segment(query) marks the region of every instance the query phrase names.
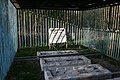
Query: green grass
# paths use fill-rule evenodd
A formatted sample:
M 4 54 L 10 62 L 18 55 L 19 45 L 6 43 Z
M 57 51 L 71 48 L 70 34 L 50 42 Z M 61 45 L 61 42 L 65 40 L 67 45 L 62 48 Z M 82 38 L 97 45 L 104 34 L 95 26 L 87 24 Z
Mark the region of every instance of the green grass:
M 5 80 L 15 80 L 13 79 L 18 80 L 44 80 L 43 76 L 43 72 L 42 74 L 39 64 L 39 62 L 35 61 L 22 61 L 18 62 L 14 62 L 13 65 L 12 65 L 10 70 L 7 76 L 7 79 Z
M 38 51 L 42 51 L 49 50 L 48 47 L 33 47 L 31 48 L 24 48 L 18 49 L 16 56 L 16 57 L 20 57 L 31 56 L 36 56 L 36 52 Z
M 50 48 L 46 46 L 42 47 L 38 47 L 26 48 L 22 48 L 18 49 L 16 56 L 16 57 L 20 57 L 31 56 L 36 56 L 37 51 L 46 51 L 50 50 L 48 51 L 53 50 L 75 50 L 81 53 L 87 54 L 90 53 L 99 53 L 99 51 L 95 50 L 93 50 L 89 48 L 82 46 L 75 45 L 73 46 L 68 45 L 68 48 L 67 48 L 64 46 L 60 47 L 62 46 L 56 45 L 50 49 L 48 49 Z

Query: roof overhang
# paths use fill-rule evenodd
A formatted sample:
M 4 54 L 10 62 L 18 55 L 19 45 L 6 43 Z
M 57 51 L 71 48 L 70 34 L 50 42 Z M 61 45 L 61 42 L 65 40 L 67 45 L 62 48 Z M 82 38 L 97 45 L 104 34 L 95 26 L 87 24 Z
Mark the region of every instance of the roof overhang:
M 16 7 L 16 8 L 31 9 L 72 9 L 85 10 L 97 8 L 104 7 L 108 6 L 117 5 L 120 3 L 120 0 L 11 0 L 11 1 Z

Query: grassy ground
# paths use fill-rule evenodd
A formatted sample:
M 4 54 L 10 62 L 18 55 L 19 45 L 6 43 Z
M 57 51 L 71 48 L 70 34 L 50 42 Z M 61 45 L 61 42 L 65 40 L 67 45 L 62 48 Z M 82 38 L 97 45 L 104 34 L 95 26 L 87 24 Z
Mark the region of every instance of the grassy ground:
M 43 73 L 40 68 L 39 61 L 16 61 L 18 62 L 14 61 L 6 78 L 6 80 L 44 80 Z M 120 64 L 118 64 L 118 62 L 109 58 L 104 56 L 103 57 L 96 55 L 98 56 L 89 56 L 88 59 L 89 57 L 92 61 L 92 63 L 96 63 L 100 64 L 105 67 L 112 71 L 115 71 L 120 70 Z M 27 48 L 19 49 L 16 55 L 16 57 L 20 57 L 31 56 L 36 56 L 36 52 L 38 51 L 49 50 L 57 50 L 55 49 L 48 49 L 48 47 L 44 47 L 40 48 L 41 47 L 37 47 L 33 48 Z M 94 53 L 96 54 L 100 52 L 93 50 L 92 50 L 85 47 L 82 47 L 78 48 L 78 46 L 73 46 L 75 47 L 66 48 L 68 49 L 72 49 L 76 50 L 81 53 L 88 54 Z M 61 49 L 59 48 L 58 48 L 59 50 Z
M 43 75 L 43 74 L 40 69 L 39 62 L 35 61 L 21 61 L 19 62 L 14 62 L 13 65 L 12 65 L 10 70 L 7 76 L 6 80 L 44 80 Z

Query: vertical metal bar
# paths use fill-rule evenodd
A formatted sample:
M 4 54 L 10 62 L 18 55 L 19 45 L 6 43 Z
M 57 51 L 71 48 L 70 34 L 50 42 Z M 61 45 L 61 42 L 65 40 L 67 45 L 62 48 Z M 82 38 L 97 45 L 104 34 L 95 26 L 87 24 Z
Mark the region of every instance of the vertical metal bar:
M 113 21 L 114 19 L 113 30 L 114 30 L 113 35 L 114 36 L 113 39 L 113 45 L 112 56 L 110 56 L 114 58 L 115 57 L 114 52 L 115 54 L 115 45 L 116 35 L 115 31 L 116 27 L 116 6 L 114 6 L 114 14 Z
M 69 38 L 70 42 L 69 40 L 69 46 L 71 44 L 72 38 L 71 25 L 72 21 L 71 23 L 71 10 L 69 10 L 69 31 L 68 32 L 69 36 L 70 40 Z
M 44 18 L 45 18 L 44 10 L 43 8 L 42 19 L 42 25 L 43 23 L 42 28 L 42 33 L 43 35 L 42 40 L 43 38 L 42 42 L 42 46 L 44 46 L 44 36 L 45 38 L 44 32 L 44 28 L 45 22 Z
M 40 14 L 40 44 L 42 47 L 42 12 L 41 8 L 39 12 Z
M 47 18 L 47 47 L 49 43 L 49 32 L 50 22 L 49 24 L 50 20 L 49 16 Z M 47 15 L 49 15 L 49 11 L 48 9 L 47 11 Z
M 60 27 L 60 17 L 59 19 L 60 14 L 60 10 L 57 10 L 57 25 L 59 29 Z
M 70 27 L 70 23 L 71 19 L 70 21 L 71 17 L 70 19 L 71 15 L 70 17 L 71 10 L 68 10 L 68 30 L 66 31 L 67 33 L 68 38 L 69 38 L 67 42 L 68 42 L 68 47 L 70 44 L 70 38 L 71 40 L 70 34 L 71 36 L 70 32 L 71 28 Z
M 46 46 L 46 9 L 44 9 L 44 46 Z
M 37 30 L 36 28 L 37 34 L 37 41 L 36 39 L 37 43 L 36 41 L 38 47 L 39 45 L 38 41 L 39 42 L 38 38 L 39 40 L 39 13 L 37 8 L 36 11 L 37 15 L 36 15 L 37 27 L 36 26 Z
M 33 30 L 34 32 L 33 27 L 34 27 L 33 22 L 33 16 L 34 12 L 32 8 L 31 11 L 31 22 L 30 20 L 31 24 L 31 46 L 35 46 L 33 44 L 33 39 L 34 41 L 33 37 L 34 39 L 33 35 L 34 37 Z
M 35 17 L 34 21 L 35 19 L 34 24 L 35 30 L 34 28 L 35 32 L 34 30 L 35 34 L 34 33 L 35 37 L 35 46 L 37 46 L 37 17 L 36 8 L 34 11 L 35 16 L 34 19 Z
M 115 25 L 115 32 L 117 29 L 117 15 L 118 13 L 117 6 L 115 6 L 115 22 L 114 20 L 115 24 L 114 27 Z
M 82 16 L 82 11 L 79 11 L 79 45 L 82 45 L 81 44 L 81 39 L 82 41 L 81 37 L 81 32 L 82 34 L 81 30 L 81 26 Z M 79 46 L 79 47 L 80 47 L 81 46 Z
M 105 18 L 105 23 L 104 27 L 105 25 L 104 32 L 104 36 L 103 40 L 104 38 L 103 48 L 103 50 L 104 48 L 103 53 L 106 54 L 106 50 L 107 48 L 106 47 L 107 43 L 106 39 L 105 39 L 107 34 L 106 30 L 108 29 L 108 23 L 107 22 L 109 18 L 108 17 L 108 7 L 106 7 L 105 10 L 105 15 L 106 13 Z
M 29 31 L 30 43 L 30 47 L 32 47 L 32 36 L 31 38 L 32 34 L 30 33 L 32 33 L 31 28 L 32 30 L 31 25 L 32 25 L 31 22 L 32 24 L 31 19 L 32 10 L 30 8 L 29 15 Z
M 26 27 L 27 31 L 27 47 L 30 47 L 29 43 L 30 45 L 29 38 L 29 9 L 26 9 L 26 20 L 27 26 L 26 24 L 27 29 Z
M 81 29 L 80 31 L 81 35 L 80 33 L 81 37 L 81 44 L 83 44 L 83 15 L 84 11 L 82 11 L 81 14 L 81 25 L 80 29 Z
M 98 32 L 99 30 L 98 39 L 98 48 L 100 51 L 100 39 L 99 38 L 101 34 L 101 30 L 100 32 L 101 28 L 100 29 L 101 25 L 99 24 L 101 24 L 101 20 L 100 19 L 102 14 L 101 13 L 102 11 L 100 7 L 98 10 L 98 16 L 99 14 L 98 19 Z
M 57 16 L 57 10 L 54 10 L 55 15 L 54 20 L 54 27 L 57 28 L 56 24 Z
M 38 19 L 39 16 L 38 9 L 36 9 L 36 21 L 37 25 L 36 30 L 36 35 L 37 41 L 36 39 L 37 47 L 39 46 L 38 40 L 39 38 L 38 34 L 39 36 L 39 17 Z
M 47 31 L 48 27 L 46 26 L 48 26 L 47 15 L 47 10 L 45 10 L 45 30 L 46 28 L 45 33 L 46 38 L 45 41 L 45 46 L 47 46 L 47 37 L 48 31 L 47 33 L 48 29 Z
M 116 22 L 115 17 L 116 19 L 116 6 L 114 6 L 114 12 L 113 17 L 114 15 L 113 20 L 113 42 L 112 43 L 113 47 L 111 55 L 111 57 L 114 57 L 114 54 L 112 54 L 116 52 L 114 50 L 115 46 L 115 35 L 116 37 L 115 33 L 116 35 L 115 31 L 116 25 L 115 27 Z
M 109 12 L 110 8 L 111 7 L 107 7 L 107 20 L 105 21 L 107 21 L 106 25 L 107 23 L 105 34 L 106 36 L 103 38 L 106 40 L 106 44 L 105 48 L 106 46 L 105 54 L 107 55 L 108 54 L 108 50 L 109 40 L 109 31 L 106 30 L 109 30 L 109 19 L 110 15 L 109 17 L 110 13 L 109 14 L 110 10 Z
M 77 46 L 77 27 L 78 29 L 77 22 L 77 10 L 75 10 L 75 43 Z
M 54 28 L 54 26 L 53 15 L 52 16 L 52 20 L 51 25 L 52 23 L 52 28 Z M 51 10 L 51 13 L 53 13 L 53 10 Z
M 75 32 L 74 30 L 75 34 L 75 45 L 77 45 L 77 11 L 75 9 L 74 13 L 75 11 Z
M 70 44 L 72 45 L 73 44 L 72 33 L 72 9 L 70 12 L 70 35 L 71 39 Z
M 79 37 L 79 22 L 78 24 L 79 20 L 79 11 L 77 11 L 77 45 L 79 45 L 79 39 L 78 41 Z
M 77 11 L 73 10 L 73 19 L 74 17 L 73 21 L 74 19 L 73 23 L 74 21 L 73 26 L 73 33 L 75 34 L 74 37 L 74 46 L 76 43 L 76 12 Z
M 21 14 L 19 9 L 18 11 L 18 15 L 17 13 L 18 17 L 18 39 L 19 37 L 18 42 L 18 46 L 21 47 L 21 28 L 20 30 L 21 24 Z
M 57 9 L 56 11 L 56 23 L 55 23 L 57 28 L 59 28 L 58 22 L 59 18 L 58 20 L 59 13 Z
M 27 11 L 29 10 L 25 9 L 25 19 L 26 27 L 25 25 L 26 29 L 26 47 L 28 47 L 28 18 Z
M 24 30 L 23 25 L 24 27 L 23 22 L 23 12 L 24 12 L 22 8 L 21 13 L 22 11 L 21 16 L 22 14 L 21 23 L 21 31 L 22 41 L 21 39 L 22 43 L 22 46 L 20 47 L 24 47 Z
M 33 13 L 32 14 L 32 46 L 35 46 L 35 23 L 33 22 L 35 22 L 34 18 L 35 20 L 35 13 L 34 9 L 32 9 Z
M 61 19 L 61 10 L 58 10 L 58 25 L 60 29 L 61 27 L 61 23 L 60 25 Z
M 105 40 L 106 29 L 107 25 L 106 27 L 107 15 L 107 7 L 105 7 L 104 10 L 104 14 L 103 21 L 104 19 L 103 26 L 102 39 L 102 53 L 105 54 L 105 52 L 106 46 L 105 48 L 106 44 L 106 40 L 105 42 L 106 38 Z
M 50 27 L 53 28 L 52 16 L 53 15 L 51 15 L 50 22 Z M 51 13 L 52 14 L 52 10 L 50 10 L 50 15 Z
M 119 13 L 119 5 L 117 5 L 116 8 L 117 8 L 116 15 L 116 42 L 115 40 L 116 46 L 115 51 L 116 55 L 115 53 L 115 58 L 117 58 L 118 54 L 118 45 L 119 47 L 118 42 L 118 37 L 119 39 L 118 32 L 118 23 L 119 25 L 118 21 L 119 15 L 118 17 Z
M 69 11 L 65 10 L 65 28 L 67 32 L 68 30 L 68 12 Z
M 79 30 L 78 35 L 78 44 L 81 45 L 81 28 L 80 30 L 81 26 L 81 11 L 77 12 L 79 13 L 78 16 L 79 14 L 78 19 L 79 27 L 78 32 Z
M 26 28 L 25 17 L 26 17 L 25 14 L 25 10 L 23 10 L 23 24 L 24 36 L 24 47 L 26 47 Z
M 107 7 L 103 8 L 103 13 L 102 22 L 102 26 L 101 24 L 102 28 L 101 26 L 102 30 L 101 35 L 102 38 L 100 42 L 101 42 L 100 47 L 102 48 L 100 48 L 103 55 L 104 53 L 104 47 L 103 49 L 104 45 L 103 46 L 104 42 L 104 33 L 105 25 L 106 13 L 106 8 Z
M 40 26 L 41 30 L 41 32 L 40 30 L 41 34 L 41 46 L 43 46 L 43 9 L 39 10 L 41 11 L 41 28 Z
M 118 27 L 116 28 L 118 31 L 119 27 L 119 5 L 117 5 L 117 18 L 116 16 L 117 20 L 116 24 L 117 23 L 116 25 Z
M 107 55 L 111 54 L 110 53 L 110 43 L 111 41 L 109 36 L 110 36 L 111 23 L 111 19 L 112 15 L 111 17 L 112 12 L 111 14 L 112 8 L 110 5 L 109 10 L 109 15 L 108 19 L 109 17 L 108 22 L 109 20 L 108 25 L 109 32 L 107 32 L 108 36 L 107 40 L 108 38 L 108 46 Z
M 46 18 L 45 23 L 46 21 L 46 27 L 45 25 L 46 29 L 46 47 L 47 45 L 48 40 L 47 42 L 48 37 L 47 39 L 48 33 L 48 14 L 47 16 L 48 11 L 47 13 L 48 10 L 46 9 L 45 13 L 46 11 Z
M 113 51 L 113 43 L 114 35 L 113 31 L 114 21 L 114 7 L 112 7 L 112 22 L 111 20 L 112 24 L 111 29 L 112 29 L 111 36 L 112 40 L 111 38 L 111 44 L 110 42 L 111 48 L 109 57 L 110 56 L 111 58 Z
M 39 33 L 40 43 L 39 44 L 41 48 L 42 44 L 42 13 L 40 8 L 39 10 L 39 15 L 40 13 L 39 20 L 40 18 L 39 25 L 40 23 L 39 30 L 40 32 Z
M 109 31 L 107 32 L 108 34 L 108 41 L 109 39 L 108 44 L 108 51 L 107 55 L 110 55 L 110 50 L 111 44 L 110 46 L 111 41 L 110 37 L 111 33 L 111 28 L 112 24 L 111 26 L 112 22 L 111 24 L 112 20 L 112 7 L 110 5 L 109 12 L 109 22 L 108 27 Z
M 24 14 L 25 18 L 24 16 L 25 27 L 24 25 L 25 30 L 24 28 L 25 32 L 25 47 L 27 47 L 27 24 L 26 20 L 27 18 L 26 14 L 26 10 L 25 8 Z
M 39 9 L 37 10 L 38 16 L 38 45 L 40 48 L 40 13 Z
M 112 25 L 111 21 L 112 15 L 111 17 L 112 13 L 112 6 L 110 6 L 109 9 L 109 22 L 108 26 L 110 30 L 112 26 L 111 23 Z
M 54 20 L 55 20 L 53 16 L 52 19 L 52 27 L 55 28 L 54 24 Z
M 109 43 L 108 41 L 109 45 L 108 44 L 109 48 L 108 56 L 109 56 L 111 52 L 110 48 L 111 50 L 111 39 L 110 39 L 112 32 L 111 34 L 112 26 L 112 7 L 110 5 L 109 14 L 109 33 L 108 31 L 109 37 Z
M 117 15 L 118 13 L 117 6 L 115 6 L 115 19 L 114 23 L 115 21 L 114 27 L 115 25 L 114 34 L 114 43 L 113 54 L 112 52 L 113 56 L 111 57 L 116 58 L 117 51 L 116 53 L 117 46 L 116 41 L 117 43 L 117 32 L 116 34 L 117 26 Z
M 109 47 L 108 49 L 110 40 L 109 37 L 109 31 L 110 33 L 109 28 L 110 28 L 109 25 L 110 16 L 111 12 L 110 11 L 110 7 L 107 7 L 107 22 L 108 20 L 106 31 L 105 30 L 106 35 L 105 40 L 106 38 L 106 52 L 105 52 L 107 56 L 109 52 Z

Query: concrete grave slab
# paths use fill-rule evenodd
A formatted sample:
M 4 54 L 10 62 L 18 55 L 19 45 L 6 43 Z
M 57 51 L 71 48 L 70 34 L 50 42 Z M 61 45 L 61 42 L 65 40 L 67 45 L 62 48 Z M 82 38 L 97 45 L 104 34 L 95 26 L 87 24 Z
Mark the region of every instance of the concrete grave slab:
M 50 67 L 45 70 L 44 71 L 45 80 L 82 80 L 80 79 L 84 80 L 89 79 L 87 78 L 94 80 L 102 80 L 108 78 L 112 77 L 111 76 L 111 72 L 107 69 L 103 68 L 101 65 L 97 64 L 91 64 L 87 65 L 73 66 L 59 67 Z
M 62 50 L 58 51 L 43 51 L 37 52 L 37 56 L 44 55 L 44 56 L 51 55 L 55 55 L 68 54 L 77 54 L 78 52 L 74 50 Z
M 116 78 L 108 79 L 106 80 L 120 80 L 120 77 Z
M 50 67 L 54 67 L 65 66 L 72 66 L 70 65 L 74 66 L 72 65 L 76 66 L 74 65 L 80 65 L 91 64 L 91 60 L 86 57 L 81 55 L 82 56 L 76 56 L 62 57 L 56 57 L 48 58 L 44 58 L 40 59 L 40 63 L 42 71 L 46 68 Z

